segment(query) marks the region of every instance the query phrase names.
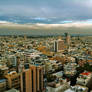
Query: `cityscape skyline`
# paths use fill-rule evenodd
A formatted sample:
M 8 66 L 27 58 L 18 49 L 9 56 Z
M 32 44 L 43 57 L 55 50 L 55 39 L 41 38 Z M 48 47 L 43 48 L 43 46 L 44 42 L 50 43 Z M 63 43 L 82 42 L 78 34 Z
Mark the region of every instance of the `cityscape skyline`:
M 92 92 L 92 0 L 0 0 L 0 92 Z

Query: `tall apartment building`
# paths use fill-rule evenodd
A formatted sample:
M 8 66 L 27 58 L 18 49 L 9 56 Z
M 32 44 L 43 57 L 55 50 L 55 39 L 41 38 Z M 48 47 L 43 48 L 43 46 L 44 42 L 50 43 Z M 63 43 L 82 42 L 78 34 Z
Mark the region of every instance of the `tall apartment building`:
M 66 40 L 65 38 L 65 40 L 67 45 L 70 45 L 71 39 L 70 35 L 67 33 L 65 33 Z
M 21 92 L 42 92 L 43 90 L 43 68 L 40 66 L 30 66 L 30 68 L 25 70 L 24 71 L 21 75 Z
M 7 56 L 8 60 L 12 66 L 16 67 L 17 65 L 17 59 L 15 55 L 9 55 Z
M 11 66 L 13 67 L 13 71 L 14 70 L 18 72 L 19 72 L 20 59 L 20 57 L 13 55 L 9 55 L 8 57 L 7 55 L 8 62 L 8 66 L 12 65 Z M 12 69 L 10 70 L 11 72 L 12 70 Z
M 60 39 L 59 39 L 55 41 L 54 44 L 54 50 L 55 52 L 59 52 L 64 50 L 64 41 Z

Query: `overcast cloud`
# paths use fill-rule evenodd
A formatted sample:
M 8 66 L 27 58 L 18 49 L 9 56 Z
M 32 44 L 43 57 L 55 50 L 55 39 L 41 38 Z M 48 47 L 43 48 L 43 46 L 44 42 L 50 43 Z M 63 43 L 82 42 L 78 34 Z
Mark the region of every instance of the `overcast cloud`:
M 50 17 L 54 17 L 64 19 L 77 20 L 81 20 L 92 19 L 92 0 L 0 0 L 0 15 L 10 15 L 25 16 L 30 16 L 43 17 L 47 18 Z

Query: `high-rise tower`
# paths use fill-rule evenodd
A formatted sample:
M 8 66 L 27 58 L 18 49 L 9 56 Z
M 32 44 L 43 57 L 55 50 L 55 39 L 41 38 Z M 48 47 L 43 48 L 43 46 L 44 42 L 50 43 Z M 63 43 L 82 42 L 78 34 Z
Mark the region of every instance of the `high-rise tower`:
M 64 41 L 60 39 L 59 39 L 55 41 L 54 44 L 54 51 L 56 52 L 60 52 L 64 50 Z
M 42 92 L 43 88 L 43 70 L 41 66 L 30 66 L 30 68 L 25 70 L 24 71 L 21 75 L 21 92 Z

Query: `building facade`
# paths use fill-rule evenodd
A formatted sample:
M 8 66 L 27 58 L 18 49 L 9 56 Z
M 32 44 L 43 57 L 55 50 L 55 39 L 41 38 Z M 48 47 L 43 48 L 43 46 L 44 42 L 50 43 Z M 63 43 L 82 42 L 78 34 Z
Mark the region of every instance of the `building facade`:
M 39 66 L 30 66 L 30 68 L 25 70 L 24 71 L 21 75 L 21 92 L 43 92 L 43 85 L 44 87 L 43 82 L 43 68 Z
M 54 44 L 54 51 L 56 52 L 60 52 L 64 50 L 64 41 L 60 39 L 59 39 L 55 41 Z

